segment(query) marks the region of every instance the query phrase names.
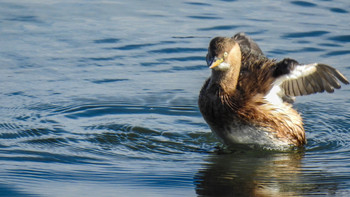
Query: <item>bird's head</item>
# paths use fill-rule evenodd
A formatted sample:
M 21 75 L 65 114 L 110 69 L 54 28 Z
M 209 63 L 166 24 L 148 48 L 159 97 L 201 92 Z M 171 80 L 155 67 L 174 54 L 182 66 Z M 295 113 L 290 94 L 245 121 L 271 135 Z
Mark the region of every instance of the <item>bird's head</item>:
M 216 37 L 211 40 L 211 41 L 209 45 L 208 52 L 206 57 L 207 65 L 212 69 L 215 71 L 227 71 L 231 69 L 236 67 L 240 68 L 241 64 L 241 51 L 239 45 L 235 42 L 233 38 L 221 37 Z

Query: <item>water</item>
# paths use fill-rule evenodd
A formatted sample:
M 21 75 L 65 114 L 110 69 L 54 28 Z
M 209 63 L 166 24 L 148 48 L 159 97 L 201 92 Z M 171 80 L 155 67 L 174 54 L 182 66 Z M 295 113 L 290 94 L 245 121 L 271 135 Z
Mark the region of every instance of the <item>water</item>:
M 210 72 L 205 63 L 206 47 L 213 36 L 230 36 L 240 31 L 246 32 L 258 42 L 267 56 L 274 58 L 292 57 L 304 63 L 321 62 L 332 65 L 350 78 L 350 35 L 349 20 L 350 4 L 346 1 L 253 1 L 156 1 L 55 1 L 19 1 L 1 0 L 0 8 L 0 196 L 217 196 L 313 196 L 317 195 L 350 196 L 350 88 L 344 86 L 333 94 L 320 94 L 297 99 L 295 107 L 303 114 L 308 141 L 304 151 L 288 153 L 246 152 L 220 153 L 216 147 L 220 145 L 203 120 L 197 108 L 197 98 L 199 90 Z

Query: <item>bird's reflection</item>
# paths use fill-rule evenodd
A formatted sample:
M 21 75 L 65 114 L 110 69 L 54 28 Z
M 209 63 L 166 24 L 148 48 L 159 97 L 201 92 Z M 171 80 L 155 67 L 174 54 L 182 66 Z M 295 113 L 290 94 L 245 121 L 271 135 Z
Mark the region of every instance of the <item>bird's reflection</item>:
M 303 195 L 305 191 L 311 191 L 315 189 L 320 190 L 318 185 L 308 183 L 303 179 L 305 178 L 302 174 L 301 161 L 304 154 L 303 151 L 283 153 L 259 152 L 236 152 L 228 154 L 214 154 L 209 157 L 201 170 L 195 176 L 196 192 L 199 196 L 298 196 Z M 322 190 L 329 194 L 329 185 Z M 323 176 L 321 173 L 316 176 Z M 330 186 L 334 188 L 334 185 Z

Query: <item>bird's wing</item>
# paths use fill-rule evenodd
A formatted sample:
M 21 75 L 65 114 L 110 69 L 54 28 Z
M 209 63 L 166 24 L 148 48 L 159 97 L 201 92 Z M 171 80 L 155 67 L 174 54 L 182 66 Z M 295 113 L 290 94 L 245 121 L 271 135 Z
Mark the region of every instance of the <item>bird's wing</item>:
M 258 55 L 264 55 L 262 51 L 259 46 L 255 43 L 255 41 L 245 34 L 246 33 L 241 32 L 236 34 L 233 37 L 233 38 L 240 46 L 242 51 L 243 50 L 247 50 L 252 53 Z
M 334 92 L 334 89 L 339 89 L 341 86 L 339 81 L 345 84 L 350 84 L 346 77 L 337 70 L 329 65 L 317 63 L 312 64 L 302 65 L 298 64 L 295 60 L 289 59 L 285 59 L 280 62 L 276 64 L 276 69 L 274 75 L 276 79 L 274 83 L 275 87 L 277 85 L 283 90 L 285 95 L 290 96 L 298 96 L 307 95 L 319 92 L 323 92 L 326 91 L 330 93 Z

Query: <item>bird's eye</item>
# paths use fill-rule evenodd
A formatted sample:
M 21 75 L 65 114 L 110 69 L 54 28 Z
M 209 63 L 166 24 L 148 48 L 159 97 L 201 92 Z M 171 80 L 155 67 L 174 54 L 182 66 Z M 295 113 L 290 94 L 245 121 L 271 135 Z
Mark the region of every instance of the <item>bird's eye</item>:
M 224 57 L 225 59 L 228 55 L 228 53 L 226 52 L 224 52 Z

